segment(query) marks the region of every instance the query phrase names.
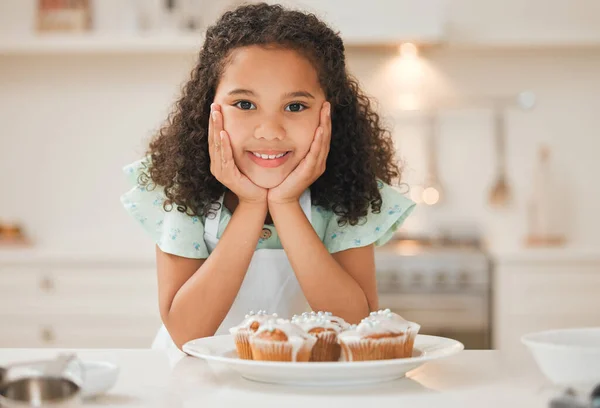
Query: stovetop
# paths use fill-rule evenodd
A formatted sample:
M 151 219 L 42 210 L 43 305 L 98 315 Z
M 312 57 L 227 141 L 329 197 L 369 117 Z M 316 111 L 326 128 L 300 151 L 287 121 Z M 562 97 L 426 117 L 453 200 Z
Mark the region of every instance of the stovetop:
M 478 239 L 467 239 L 463 240 L 402 238 L 392 240 L 387 244 L 376 249 L 375 255 L 378 286 L 389 291 L 398 291 L 457 292 L 485 291 L 489 290 L 491 279 L 491 266 L 489 257 L 482 248 Z

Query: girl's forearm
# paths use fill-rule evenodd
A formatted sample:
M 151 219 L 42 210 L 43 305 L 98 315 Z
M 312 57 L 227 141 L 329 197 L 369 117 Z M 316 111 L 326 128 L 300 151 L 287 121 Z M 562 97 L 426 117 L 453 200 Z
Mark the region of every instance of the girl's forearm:
M 256 204 L 240 203 L 234 213 L 215 249 L 201 266 L 192 276 L 177 292 L 172 301 L 165 323 L 175 343 L 179 346 L 192 339 L 214 335 L 219 326 L 227 314 L 240 288 L 255 250 L 264 222 L 267 211 L 267 204 Z
M 304 294 L 313 310 L 329 311 L 352 323 L 357 323 L 369 313 L 369 307 L 365 293 L 360 286 L 334 259 L 323 244 L 297 202 L 285 204 L 273 204 L 268 207 L 284 249 L 293 268 Z

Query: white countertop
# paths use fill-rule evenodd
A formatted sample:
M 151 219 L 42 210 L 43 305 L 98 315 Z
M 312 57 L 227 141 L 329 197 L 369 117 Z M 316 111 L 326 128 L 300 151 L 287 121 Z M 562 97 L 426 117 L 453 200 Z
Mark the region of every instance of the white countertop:
M 530 360 L 521 362 L 518 369 L 512 369 L 506 365 L 500 351 L 464 351 L 455 356 L 427 363 L 413 371 L 406 378 L 378 385 L 328 388 L 296 387 L 264 384 L 247 381 L 228 368 L 191 357 L 169 359 L 164 352 L 152 350 L 75 350 L 82 359 L 106 359 L 120 364 L 121 370 L 116 386 L 104 395 L 84 403 L 85 407 L 144 407 L 148 408 L 169 407 L 244 407 L 248 406 L 301 407 L 367 407 L 375 403 L 387 407 L 425 407 L 466 408 L 547 407 L 549 399 L 557 395 L 561 389 L 550 386 Z M 58 350 L 46 349 L 0 349 L 0 364 L 55 356 Z

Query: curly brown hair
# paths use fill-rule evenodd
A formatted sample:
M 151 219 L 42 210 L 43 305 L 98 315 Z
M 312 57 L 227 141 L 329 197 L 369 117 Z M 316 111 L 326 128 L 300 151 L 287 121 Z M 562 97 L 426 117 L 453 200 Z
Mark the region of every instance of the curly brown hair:
M 310 60 L 318 72 L 320 84 L 331 107 L 332 126 L 331 145 L 324 174 L 310 187 L 313 203 L 334 212 L 339 218 L 340 225 L 355 225 L 368 214 L 369 207 L 375 212 L 380 212 L 382 201 L 378 187 L 377 178 L 389 184 L 400 177 L 391 135 L 383 126 L 368 97 L 360 90 L 357 80 L 349 75 L 346 68 L 344 44 L 340 36 L 314 15 L 287 9 L 279 5 L 261 3 L 242 6 L 224 13 L 215 24 L 208 28 L 198 61 L 172 113 L 149 146 L 149 165 L 140 177 L 140 184 L 148 186 L 164 186 L 166 198 L 164 207 L 167 212 L 175 206 L 178 211 L 194 215 L 208 215 L 226 188 L 211 173 L 207 139 L 209 114 L 219 80 L 227 64 L 230 53 L 236 48 L 253 45 L 269 46 L 273 45 L 295 50 Z

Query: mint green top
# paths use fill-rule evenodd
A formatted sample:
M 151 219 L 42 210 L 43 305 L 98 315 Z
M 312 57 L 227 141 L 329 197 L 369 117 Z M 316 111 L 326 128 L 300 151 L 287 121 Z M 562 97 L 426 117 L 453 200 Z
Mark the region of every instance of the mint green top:
M 191 216 L 180 212 L 175 209 L 167 212 L 162 208 L 165 198 L 164 189 L 159 186 L 150 191 L 138 183 L 138 178 L 148 159 L 144 158 L 124 167 L 124 171 L 133 186 L 131 190 L 121 196 L 121 201 L 126 210 L 140 223 L 163 252 L 188 258 L 204 259 L 209 256 L 209 251 L 204 241 L 204 224 L 207 219 L 203 216 Z M 365 221 L 353 226 L 348 224 L 339 227 L 338 218 L 332 211 L 313 205 L 311 211 L 311 224 L 327 249 L 331 253 L 372 244 L 382 245 L 391 239 L 392 235 L 414 209 L 415 203 L 389 185 L 378 181 L 382 200 L 381 212 L 375 213 L 369 212 Z M 271 236 L 267 239 L 260 238 L 256 249 L 283 249 L 277 233 L 273 225 L 265 225 L 271 232 Z M 218 238 L 221 237 L 231 217 L 231 213 L 223 206 L 219 223 Z

